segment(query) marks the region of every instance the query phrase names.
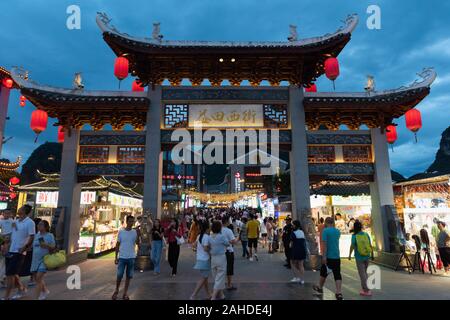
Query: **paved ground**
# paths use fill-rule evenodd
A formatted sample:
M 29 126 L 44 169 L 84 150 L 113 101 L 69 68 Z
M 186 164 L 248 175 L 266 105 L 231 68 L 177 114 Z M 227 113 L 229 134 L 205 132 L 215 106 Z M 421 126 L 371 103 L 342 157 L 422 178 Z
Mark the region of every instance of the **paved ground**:
M 293 284 L 287 281 L 293 277 L 291 271 L 283 267 L 285 255 L 261 253 L 259 262 L 251 262 L 241 257 L 239 248 L 236 253 L 235 272 L 235 284 L 238 290 L 226 293 L 227 299 L 274 300 L 272 299 L 295 300 L 308 300 L 315 299 L 334 300 L 334 285 L 330 278 L 322 298 L 313 295 L 312 285 L 318 281 L 319 276 L 318 272 L 307 271 L 305 285 Z M 374 290 L 374 297 L 368 298 L 359 296 L 359 280 L 354 261 L 344 260 L 343 265 L 343 292 L 345 300 L 366 299 L 445 299 L 450 300 L 450 278 L 442 276 L 416 273 L 411 275 L 402 271 L 395 272 L 389 269 L 381 268 L 381 290 Z M 168 264 L 165 260 L 162 265 L 162 273 L 155 277 L 151 271 L 141 273 L 137 272 L 131 286 L 129 294 L 131 299 L 183 300 L 188 299 L 198 279 L 198 272 L 192 269 L 194 262 L 194 253 L 185 245 L 181 253 L 177 278 L 171 278 Z M 110 299 L 115 286 L 115 266 L 111 255 L 106 257 L 84 262 L 79 265 L 82 271 L 81 290 L 68 290 L 66 284 L 68 275 L 65 270 L 53 271 L 47 275 L 47 282 L 51 293 L 49 299 L 78 299 L 99 300 Z M 5 292 L 0 288 L 0 296 Z

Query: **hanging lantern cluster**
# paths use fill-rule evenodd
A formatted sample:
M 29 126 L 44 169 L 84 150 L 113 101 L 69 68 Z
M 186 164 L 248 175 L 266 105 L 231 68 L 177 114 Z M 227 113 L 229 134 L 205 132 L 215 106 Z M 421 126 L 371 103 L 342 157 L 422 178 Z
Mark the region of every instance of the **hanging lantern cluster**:
M 13 177 L 9 179 L 10 186 L 11 185 L 16 185 L 20 183 L 20 179 L 16 177 Z
M 17 197 L 16 193 L 12 192 L 9 194 L 9 198 L 12 200 L 13 200 Z
M 305 92 L 317 92 L 317 88 L 316 84 L 314 84 L 310 85 L 311 86 L 305 88 Z
M 334 82 L 338 77 L 340 73 L 339 64 L 338 60 L 334 57 L 330 57 L 325 60 L 324 67 L 325 72 L 326 76 L 329 80 L 333 81 L 333 89 L 335 89 L 335 82 Z
M 63 126 L 59 126 L 58 129 L 57 137 L 58 143 L 64 143 L 64 128 Z
M 417 144 L 417 133 L 422 127 L 422 123 L 421 114 L 419 110 L 415 109 L 411 109 L 405 113 L 405 117 L 406 125 L 407 128 L 414 133 L 415 141 Z
M 116 58 L 114 68 L 114 74 L 119 81 L 119 89 L 120 87 L 120 82 L 126 78 L 128 77 L 129 69 L 129 62 L 127 58 L 122 56 Z
M 37 141 L 38 135 L 42 132 L 47 128 L 48 118 L 47 112 L 46 112 L 42 110 L 36 110 L 32 112 L 30 126 L 32 130 L 36 133 L 36 137 L 35 142 Z
M 9 89 L 11 89 L 13 85 L 13 80 L 10 78 L 3 78 L 2 83 L 3 86 Z
M 396 125 L 390 125 L 386 127 L 386 139 L 388 143 L 392 146 L 392 151 L 393 149 L 393 145 L 398 138 L 396 127 Z
M 26 97 L 23 95 L 21 95 L 20 98 L 20 106 L 23 107 L 26 105 Z
M 135 92 L 142 92 L 146 89 L 140 85 L 142 84 L 136 80 L 134 82 L 133 80 L 132 87 L 132 91 Z

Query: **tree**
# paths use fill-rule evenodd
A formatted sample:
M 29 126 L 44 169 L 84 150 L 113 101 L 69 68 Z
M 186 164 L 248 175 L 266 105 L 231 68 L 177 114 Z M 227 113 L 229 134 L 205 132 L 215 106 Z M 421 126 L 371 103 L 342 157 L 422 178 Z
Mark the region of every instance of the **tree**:
M 58 143 L 50 142 L 45 142 L 45 143 L 36 148 L 22 167 L 22 174 L 23 184 L 28 184 L 33 183 L 38 181 L 37 170 L 46 173 L 59 173 L 61 168 L 62 144 Z

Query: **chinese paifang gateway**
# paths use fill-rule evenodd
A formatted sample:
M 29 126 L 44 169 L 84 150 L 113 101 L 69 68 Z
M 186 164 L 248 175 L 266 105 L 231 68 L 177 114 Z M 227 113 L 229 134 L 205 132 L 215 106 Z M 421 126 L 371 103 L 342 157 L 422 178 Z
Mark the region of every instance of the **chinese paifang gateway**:
M 428 95 L 436 74 L 432 69 L 425 69 L 418 75 L 422 78 L 409 86 L 393 90 L 356 93 L 303 92 L 303 87 L 308 87 L 325 72 L 324 62 L 331 57 L 337 57 L 349 41 L 357 23 L 357 15 L 350 15 L 338 31 L 320 37 L 282 42 L 220 42 L 163 40 L 157 31 L 152 38 L 137 38 L 118 31 L 105 14 L 98 14 L 97 21 L 105 41 L 118 57 L 125 56 L 130 65 L 129 72 L 149 89 L 145 92 L 109 91 L 93 91 L 77 89 L 63 89 L 40 85 L 27 77 L 25 71 L 17 68 L 12 71 L 13 80 L 31 103 L 58 120 L 58 124 L 65 128 L 65 136 L 58 205 L 65 208 L 70 217 L 70 223 L 66 223 L 66 248 L 71 251 L 76 250 L 79 231 L 78 201 L 82 182 L 102 176 L 131 177 L 136 181 L 144 181 L 143 207 L 156 216 L 161 216 L 163 153 L 172 149 L 171 132 L 178 128 L 193 129 L 193 115 L 198 114 L 199 106 L 208 106 L 208 112 L 228 112 L 246 105 L 253 105 L 258 129 L 278 130 L 281 148 L 289 153 L 289 163 L 292 188 L 292 215 L 301 220 L 311 243 L 315 243 L 310 204 L 310 184 L 317 184 L 328 179 L 364 182 L 369 186 L 372 199 L 372 221 L 377 247 L 380 251 L 391 252 L 395 249 L 396 234 L 389 233 L 387 226 L 397 222 L 392 189 L 388 150 L 384 133 L 387 126 L 413 108 Z M 124 148 L 136 148 L 140 156 L 123 161 Z M 230 124 L 211 121 L 210 127 L 222 130 L 230 129 Z M 95 159 L 90 159 L 87 150 L 98 152 L 96 147 L 102 150 Z M 247 120 L 231 127 L 250 128 Z M 92 125 L 94 131 L 80 130 L 84 124 Z M 121 131 L 125 125 L 132 125 L 136 131 Z M 184 79 L 190 80 L 191 86 L 181 86 Z M 113 131 L 102 130 L 106 124 L 112 125 Z M 352 156 L 352 150 L 362 155 L 356 159 Z M 232 86 L 220 86 L 227 79 Z M 242 81 L 248 81 L 250 86 L 241 86 Z M 268 81 L 269 86 L 261 86 L 261 81 Z M 205 80 L 209 80 L 210 86 L 202 85 Z M 290 86 L 279 86 L 286 80 Z M 338 130 L 344 125 L 350 130 Z M 166 79 L 171 85 L 162 85 Z M 317 254 L 317 245 L 311 251 Z M 360 130 L 363 125 L 369 130 Z

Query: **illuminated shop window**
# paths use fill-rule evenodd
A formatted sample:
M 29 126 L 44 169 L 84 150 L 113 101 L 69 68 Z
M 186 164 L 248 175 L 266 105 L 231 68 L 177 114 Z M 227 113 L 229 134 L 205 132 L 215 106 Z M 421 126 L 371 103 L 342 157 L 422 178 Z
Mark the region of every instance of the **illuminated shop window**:
M 81 163 L 107 163 L 108 161 L 109 151 L 109 147 L 105 146 L 81 146 L 80 148 L 79 161 Z
M 372 162 L 372 158 L 371 147 L 369 146 L 343 146 L 343 158 L 345 162 L 361 162 L 365 163 Z
M 308 146 L 308 161 L 311 163 L 322 163 L 335 162 L 335 151 L 334 146 Z
M 117 162 L 120 163 L 144 163 L 145 153 L 145 147 L 141 147 L 135 146 L 133 147 L 118 147 L 117 154 Z

